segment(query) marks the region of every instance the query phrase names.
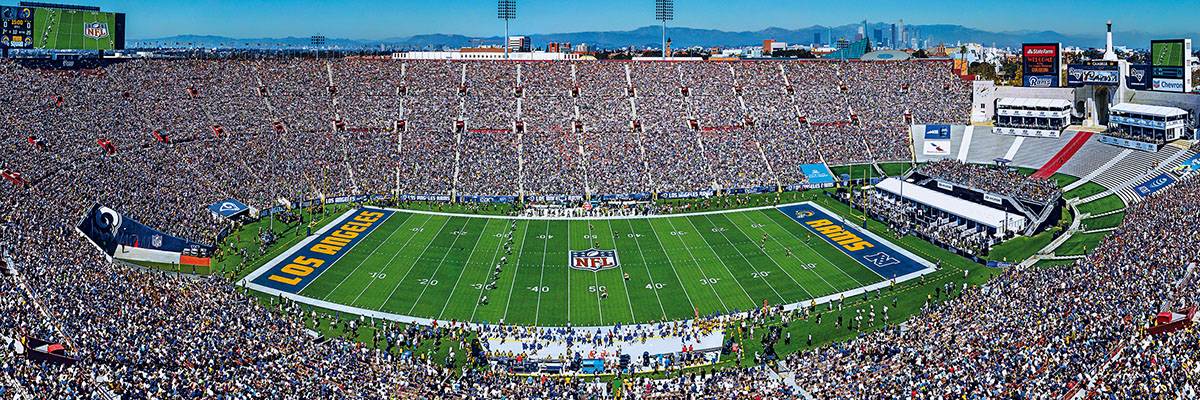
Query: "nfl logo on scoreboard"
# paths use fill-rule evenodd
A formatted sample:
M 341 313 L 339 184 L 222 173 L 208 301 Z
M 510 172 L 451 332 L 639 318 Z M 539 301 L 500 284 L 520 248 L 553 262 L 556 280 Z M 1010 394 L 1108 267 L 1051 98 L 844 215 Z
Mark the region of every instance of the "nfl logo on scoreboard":
M 590 271 L 599 271 L 619 267 L 619 262 L 616 250 L 603 250 L 590 249 L 582 251 L 569 251 L 569 267 L 576 269 Z
M 85 23 L 85 36 L 90 38 L 97 39 L 103 38 L 109 36 L 108 23 L 91 22 L 93 23 Z

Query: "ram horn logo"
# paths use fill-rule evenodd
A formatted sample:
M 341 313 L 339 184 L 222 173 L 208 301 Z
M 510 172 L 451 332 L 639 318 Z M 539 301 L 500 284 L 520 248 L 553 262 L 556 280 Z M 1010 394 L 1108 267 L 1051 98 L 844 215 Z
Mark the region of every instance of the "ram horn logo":
M 85 23 L 85 29 L 84 33 L 86 37 L 95 39 L 99 39 L 104 38 L 109 36 L 108 23 L 90 22 L 92 23 Z
M 110 208 L 102 206 L 99 206 L 97 210 L 99 214 L 94 221 L 94 229 L 112 236 L 117 236 L 123 219 L 121 214 Z
M 815 214 L 814 213 L 810 211 L 798 211 L 796 214 L 798 218 L 804 218 L 811 217 Z
M 1134 78 L 1135 80 L 1140 81 L 1144 80 L 1145 72 L 1144 70 L 1140 69 L 1131 69 L 1130 72 L 1130 77 Z
M 617 268 L 620 265 L 616 250 L 605 250 L 590 249 L 582 251 L 569 251 L 569 267 L 575 269 L 590 271 L 599 271 L 607 269 Z
M 238 206 L 230 202 L 225 202 L 220 205 L 219 212 L 234 211 L 239 211 L 240 209 Z
M 1052 84 L 1052 78 L 1050 77 L 1037 76 L 1029 77 L 1029 82 L 1030 86 L 1038 87 L 1051 86 Z

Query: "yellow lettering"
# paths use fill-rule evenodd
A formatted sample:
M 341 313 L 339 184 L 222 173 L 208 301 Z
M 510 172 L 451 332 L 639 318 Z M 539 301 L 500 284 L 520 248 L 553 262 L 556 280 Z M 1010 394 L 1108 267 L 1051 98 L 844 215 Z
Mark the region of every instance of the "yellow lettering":
M 342 247 L 346 246 L 349 242 L 349 240 L 341 238 L 330 236 L 331 237 L 326 237 L 322 239 L 320 243 L 333 246 Z
M 300 256 L 293 260 L 293 263 L 314 267 L 314 268 L 318 267 L 324 263 L 324 260 L 315 258 L 309 258 L 302 256 Z
M 342 248 L 340 247 L 331 246 L 323 244 L 317 244 L 311 248 L 312 251 L 330 255 L 334 255 Z
M 275 275 L 270 275 L 268 279 L 290 285 L 297 285 L 302 279 L 298 277 L 292 278 L 286 278 Z
M 334 237 L 350 240 L 354 238 L 359 234 L 356 232 L 349 232 L 340 230 L 336 230 L 330 235 Z
M 871 243 L 863 241 L 843 246 L 845 248 L 849 251 L 858 251 L 867 248 L 875 247 Z
M 830 236 L 842 232 L 842 227 L 835 225 L 829 225 L 831 226 L 826 226 L 815 229 L 827 236 Z
M 364 213 L 360 214 L 361 217 L 374 218 L 373 220 L 369 221 L 363 221 L 366 222 L 373 222 L 384 215 L 384 213 L 380 212 L 362 212 Z
M 295 264 L 289 264 L 281 268 L 281 272 L 294 275 L 303 277 L 308 275 L 314 271 L 314 269 L 309 267 Z
M 355 226 L 350 224 L 346 224 L 341 227 L 341 229 L 346 231 L 361 232 L 365 231 L 366 229 L 369 225 L 363 226 Z
M 815 228 L 824 226 L 828 225 L 832 225 L 832 222 L 829 221 L 825 219 L 820 219 L 822 220 L 819 220 L 807 222 L 807 224 Z

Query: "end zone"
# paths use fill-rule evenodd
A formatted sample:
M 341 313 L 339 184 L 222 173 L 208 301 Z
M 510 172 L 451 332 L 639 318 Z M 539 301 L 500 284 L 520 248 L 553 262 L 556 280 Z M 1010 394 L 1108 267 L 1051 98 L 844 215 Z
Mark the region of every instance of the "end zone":
M 298 293 L 319 276 L 378 226 L 395 213 L 390 210 L 365 207 L 348 212 L 287 252 L 273 259 L 249 275 L 245 281 L 255 285 L 293 294 Z
M 885 279 L 892 280 L 925 270 L 934 268 L 934 264 L 917 256 L 870 232 L 854 225 L 844 223 L 844 218 L 834 217 L 832 213 L 814 203 L 803 203 L 777 207 L 777 209 L 816 235 Z

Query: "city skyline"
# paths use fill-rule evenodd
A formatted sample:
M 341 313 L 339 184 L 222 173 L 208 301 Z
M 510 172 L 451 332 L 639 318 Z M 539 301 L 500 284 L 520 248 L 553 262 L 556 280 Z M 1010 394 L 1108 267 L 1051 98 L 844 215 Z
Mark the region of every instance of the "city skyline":
M 832 1 L 801 4 L 780 0 L 731 3 L 708 0 L 675 3 L 675 19 L 667 26 L 740 32 L 756 31 L 772 27 L 788 29 L 852 25 L 863 21 L 893 24 L 903 18 L 905 25 L 954 25 L 994 32 L 1052 31 L 1068 35 L 1096 34 L 1104 20 L 1114 19 L 1115 30 L 1166 36 L 1186 35 L 1197 32 L 1189 16 L 1200 10 L 1200 6 L 1192 2 L 1173 0 L 1155 2 L 1153 8 L 1134 2 L 1116 0 L 1044 2 L 1017 0 L 1001 3 L 972 0 L 959 1 L 954 8 L 939 2 L 902 3 L 881 1 L 865 1 L 850 9 Z M 145 39 L 185 35 L 212 35 L 238 38 L 304 36 L 320 33 L 331 38 L 381 40 L 427 34 L 452 34 L 487 37 L 503 35 L 503 22 L 496 19 L 495 0 L 466 0 L 446 2 L 386 1 L 373 0 L 350 3 L 337 3 L 306 0 L 272 0 L 245 2 L 228 0 L 147 2 L 122 0 L 106 0 L 77 3 L 98 6 L 106 11 L 127 13 L 128 37 Z M 652 0 L 613 0 L 604 2 L 527 0 L 517 3 L 517 18 L 511 22 L 512 34 L 544 34 L 595 31 L 625 31 L 655 24 Z M 17 1 L 1 3 L 15 5 Z

